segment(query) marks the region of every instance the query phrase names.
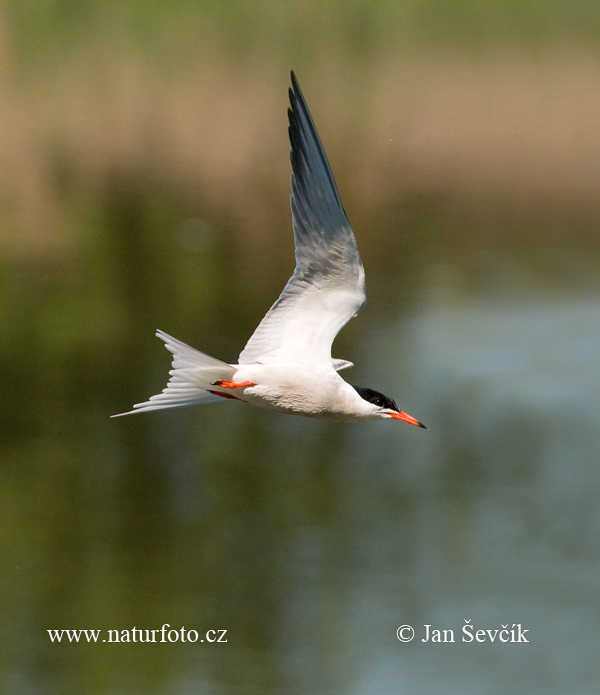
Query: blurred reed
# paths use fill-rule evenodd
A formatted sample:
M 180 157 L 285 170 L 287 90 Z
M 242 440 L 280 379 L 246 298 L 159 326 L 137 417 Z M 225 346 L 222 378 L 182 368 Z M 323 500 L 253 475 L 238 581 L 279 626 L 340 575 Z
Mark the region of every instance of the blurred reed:
M 585 37 L 584 22 L 572 31 L 560 30 L 560 16 L 547 12 L 531 23 L 525 10 L 502 3 L 452 3 L 455 13 L 434 10 L 440 3 L 428 3 L 429 14 L 417 10 L 418 3 L 375 3 L 369 11 L 365 3 L 281 6 L 265 0 L 252 13 L 241 3 L 166 6 L 158 1 L 145 7 L 132 1 L 121 6 L 84 4 L 76 11 L 65 3 L 52 2 L 37 10 L 31 4 L 9 4 L 0 17 L 0 209 L 4 251 L 24 256 L 68 251 L 82 233 L 76 220 L 82 205 L 102 205 L 98 195 L 116 175 L 140 186 L 148 181 L 185 206 L 200 200 L 204 214 L 226 216 L 237 227 L 251 219 L 251 231 L 239 243 L 261 246 L 273 225 L 287 222 L 288 161 L 285 110 L 289 67 L 296 70 L 322 135 L 350 213 L 369 220 L 401 207 L 408 198 L 457 192 L 472 201 L 501 197 L 510 206 L 533 200 L 542 208 L 547 200 L 596 212 L 600 182 L 598 123 L 600 119 L 600 50 Z

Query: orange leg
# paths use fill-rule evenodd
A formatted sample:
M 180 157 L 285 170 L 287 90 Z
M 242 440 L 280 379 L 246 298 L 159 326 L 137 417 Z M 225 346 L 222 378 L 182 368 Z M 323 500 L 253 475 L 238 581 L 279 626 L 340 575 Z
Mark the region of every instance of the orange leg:
M 218 386 L 222 388 L 232 389 L 253 386 L 256 384 L 250 381 L 236 382 L 221 380 L 217 381 L 212 384 Z

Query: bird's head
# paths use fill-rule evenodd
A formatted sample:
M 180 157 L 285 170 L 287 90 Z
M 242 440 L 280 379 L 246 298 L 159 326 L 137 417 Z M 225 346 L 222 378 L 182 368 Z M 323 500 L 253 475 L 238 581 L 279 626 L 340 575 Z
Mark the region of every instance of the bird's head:
M 391 418 L 403 421 L 428 430 L 426 426 L 405 412 L 399 409 L 394 400 L 377 391 L 372 389 L 353 386 L 362 399 L 373 405 L 377 409 L 373 412 L 380 418 Z

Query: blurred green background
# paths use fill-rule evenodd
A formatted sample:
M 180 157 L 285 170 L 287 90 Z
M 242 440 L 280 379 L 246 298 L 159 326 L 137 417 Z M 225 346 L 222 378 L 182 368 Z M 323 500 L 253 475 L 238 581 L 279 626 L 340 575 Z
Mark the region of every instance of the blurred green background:
M 0 685 L 6 694 L 124 694 L 471 693 L 587 694 L 598 690 L 600 617 L 600 404 L 600 4 L 591 1 L 441 0 L 234 1 L 150 0 L 6 0 L 0 8 L 0 295 L 2 393 L 0 491 Z M 158 327 L 210 354 L 232 362 L 293 270 L 286 108 L 291 68 L 298 76 L 329 156 L 366 268 L 369 303 L 336 341 L 334 354 L 358 364 L 344 378 L 383 391 L 430 427 L 430 433 L 395 423 L 335 425 L 264 412 L 235 403 L 108 420 L 164 387 L 170 358 L 153 333 Z M 127 644 L 50 642 L 50 629 L 113 629 L 160 629 L 163 624 L 197 630 L 228 629 L 228 644 Z M 463 644 L 459 641 L 465 619 L 481 630 L 519 622 L 528 630 L 529 644 Z M 421 643 L 425 624 L 456 631 L 456 644 Z M 396 627 L 408 623 L 418 630 L 410 645 L 396 640 Z

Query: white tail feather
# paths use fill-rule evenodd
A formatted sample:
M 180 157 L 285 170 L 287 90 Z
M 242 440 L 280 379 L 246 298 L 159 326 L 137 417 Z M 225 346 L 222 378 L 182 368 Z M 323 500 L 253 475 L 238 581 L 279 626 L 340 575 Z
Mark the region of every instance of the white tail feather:
M 172 365 L 169 382 L 162 392 L 151 397 L 148 401 L 133 405 L 133 410 L 111 416 L 116 417 L 130 414 L 170 408 L 179 408 L 225 400 L 213 393 L 207 388 L 216 381 L 230 379 L 235 370 L 232 366 L 209 356 L 159 330 L 155 334 L 165 342 L 165 347 L 173 354 Z

